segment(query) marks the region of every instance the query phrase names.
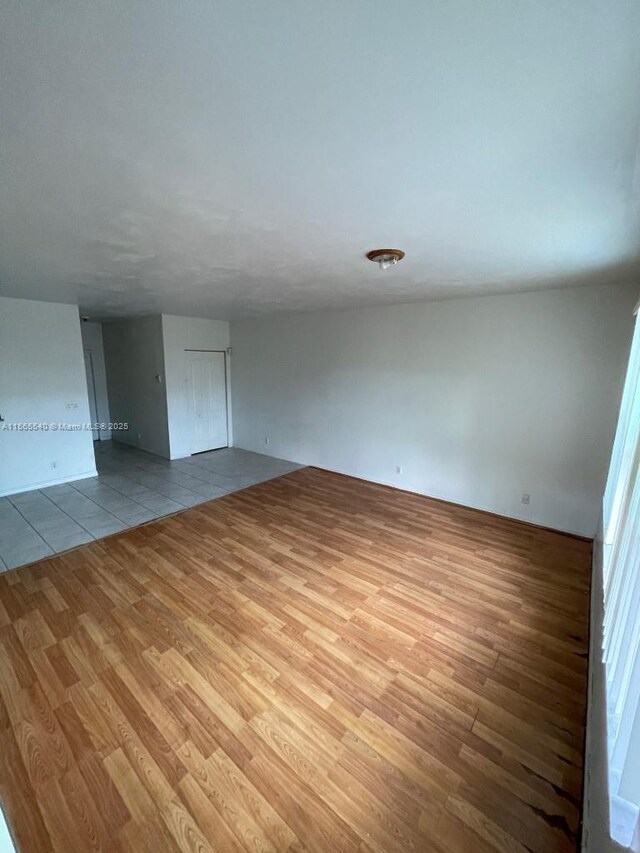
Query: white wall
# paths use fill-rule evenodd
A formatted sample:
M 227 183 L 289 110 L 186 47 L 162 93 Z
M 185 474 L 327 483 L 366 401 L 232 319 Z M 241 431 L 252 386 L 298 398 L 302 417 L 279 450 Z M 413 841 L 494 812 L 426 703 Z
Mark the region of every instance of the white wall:
M 189 415 L 188 390 L 188 363 L 185 350 L 210 350 L 225 351 L 229 345 L 229 322 L 171 315 L 162 315 L 162 328 L 163 332 L 170 453 L 171 459 L 187 456 L 192 452 L 192 442 L 193 426 Z M 229 358 L 226 356 L 227 382 L 227 403 L 229 444 L 232 444 L 231 401 L 230 393 Z
M 128 431 L 113 431 L 112 439 L 136 446 L 161 456 L 169 458 L 169 440 L 164 379 L 164 361 L 161 316 L 109 322 L 103 323 L 103 336 L 111 421 L 129 423 Z
M 78 310 L 76 306 L 0 297 L 0 414 L 5 420 L 0 425 L 0 494 L 9 494 L 96 474 L 91 431 L 12 431 L 1 428 L 13 423 L 82 424 L 90 421 L 85 371 Z
M 632 331 L 632 308 L 639 292 L 637 286 L 599 286 L 254 320 L 232 323 L 234 424 L 236 446 L 330 469 L 590 537 L 595 533 Z M 524 492 L 531 495 L 529 507 L 520 503 Z
M 81 332 L 84 352 L 91 352 L 93 368 L 98 422 L 110 423 L 110 413 L 103 343 L 102 327 L 99 322 L 81 321 Z M 109 440 L 111 436 L 111 430 L 99 430 L 99 440 Z

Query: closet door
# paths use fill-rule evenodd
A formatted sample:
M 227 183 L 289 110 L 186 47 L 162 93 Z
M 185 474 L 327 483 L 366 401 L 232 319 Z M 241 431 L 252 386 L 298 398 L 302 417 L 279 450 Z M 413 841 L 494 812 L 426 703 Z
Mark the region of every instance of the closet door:
M 191 410 L 193 425 L 193 437 L 192 454 L 228 446 L 225 352 L 214 352 L 192 351 L 188 353 L 190 372 Z

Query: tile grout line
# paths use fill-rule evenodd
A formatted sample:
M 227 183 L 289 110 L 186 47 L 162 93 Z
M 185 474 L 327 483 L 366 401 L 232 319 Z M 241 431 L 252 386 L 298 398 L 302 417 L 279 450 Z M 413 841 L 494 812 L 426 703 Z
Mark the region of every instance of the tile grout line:
M 52 547 L 36 529 L 21 511 L 19 507 L 14 504 L 10 496 L 6 496 L 8 500 L 11 505 L 31 529 L 52 552 L 55 553 Z M 41 490 L 34 490 L 39 492 Z
M 122 492 L 107 483 L 101 483 L 102 486 L 112 490 L 117 494 L 120 495 L 138 506 L 142 509 L 149 509 L 133 497 Z M 104 507 L 99 504 L 95 500 L 74 486 L 71 487 L 84 497 L 90 500 L 98 506 L 104 511 L 109 513 L 115 517 L 117 521 L 123 521 L 123 523 L 127 523 L 115 516 L 113 512 Z M 125 475 L 118 475 L 127 479 Z M 100 473 L 98 473 L 98 480 L 100 477 Z
M 188 508 L 192 505 L 186 505 L 182 503 L 177 499 L 166 496 L 159 492 L 156 492 L 157 496 L 166 500 L 171 500 L 178 504 L 183 508 Z M 134 484 L 143 486 L 150 491 L 155 491 L 143 482 L 136 481 L 124 474 L 120 474 L 120 476 Z M 188 489 L 188 487 L 181 486 L 177 484 L 179 488 L 182 488 L 188 491 L 193 491 Z M 202 496 L 195 492 L 193 492 L 194 496 L 201 498 Z M 160 475 L 155 475 L 151 474 L 151 476 L 158 476 Z M 172 485 L 169 481 L 168 486 Z M 122 493 L 126 497 L 130 497 Z M 207 500 L 207 498 L 203 498 L 203 500 Z
M 91 532 L 86 528 L 76 519 L 75 519 L 47 495 L 41 491 L 41 494 L 54 506 L 61 512 L 65 515 L 72 521 L 84 530 L 95 542 L 95 538 Z M 74 488 L 73 486 L 70 487 Z

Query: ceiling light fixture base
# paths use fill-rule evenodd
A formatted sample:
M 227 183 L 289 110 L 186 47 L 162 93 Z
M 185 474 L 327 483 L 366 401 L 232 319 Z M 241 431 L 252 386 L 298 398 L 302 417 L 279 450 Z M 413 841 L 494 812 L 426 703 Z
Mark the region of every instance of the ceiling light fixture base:
M 378 264 L 380 270 L 384 270 L 391 266 L 396 265 L 399 261 L 403 259 L 405 255 L 404 251 L 397 249 L 375 249 L 366 253 L 366 256 L 369 260 Z

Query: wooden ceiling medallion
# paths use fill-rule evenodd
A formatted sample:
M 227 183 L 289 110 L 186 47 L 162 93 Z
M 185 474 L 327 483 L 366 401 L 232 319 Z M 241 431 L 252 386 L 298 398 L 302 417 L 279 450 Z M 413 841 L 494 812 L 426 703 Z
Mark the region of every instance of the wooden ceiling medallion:
M 377 263 L 382 270 L 396 264 L 405 257 L 404 251 L 398 249 L 384 248 L 382 249 L 374 249 L 366 253 L 366 257 L 370 260 Z

